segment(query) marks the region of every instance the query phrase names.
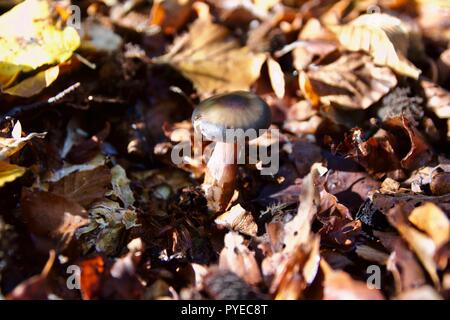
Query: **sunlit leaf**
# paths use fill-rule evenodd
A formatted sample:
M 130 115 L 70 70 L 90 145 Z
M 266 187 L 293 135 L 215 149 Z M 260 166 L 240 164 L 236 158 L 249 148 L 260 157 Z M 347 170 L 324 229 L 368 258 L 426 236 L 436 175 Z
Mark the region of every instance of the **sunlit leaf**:
M 360 16 L 348 24 L 341 26 L 328 26 L 337 36 L 341 44 L 347 49 L 351 51 L 364 51 L 370 54 L 373 58 L 376 64 L 390 67 L 399 74 L 418 79 L 421 71 L 412 64 L 406 57 L 410 44 L 410 34 L 406 25 L 398 18 L 385 14 L 374 13 Z
M 0 161 L 0 188 L 4 186 L 6 183 L 11 182 L 20 177 L 26 172 L 26 168 L 21 167 L 4 161 Z

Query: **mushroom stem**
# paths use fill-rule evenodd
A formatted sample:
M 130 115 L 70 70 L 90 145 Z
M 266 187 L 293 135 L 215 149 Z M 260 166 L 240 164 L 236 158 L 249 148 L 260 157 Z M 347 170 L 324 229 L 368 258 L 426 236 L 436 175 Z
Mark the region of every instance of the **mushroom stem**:
M 234 193 L 235 182 L 237 173 L 236 155 L 237 151 L 237 145 L 232 143 L 216 142 L 213 152 L 208 162 L 204 180 L 202 187 L 205 193 L 208 203 L 208 207 L 215 212 L 221 212 L 225 210 Z

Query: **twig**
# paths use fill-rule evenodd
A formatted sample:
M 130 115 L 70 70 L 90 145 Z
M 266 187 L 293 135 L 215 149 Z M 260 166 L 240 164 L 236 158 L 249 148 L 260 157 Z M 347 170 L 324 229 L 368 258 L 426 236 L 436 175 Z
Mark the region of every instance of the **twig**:
M 64 90 L 60 92 L 56 95 L 50 98 L 45 101 L 40 101 L 25 105 L 20 105 L 15 107 L 10 110 L 5 114 L 1 116 L 0 120 L 0 124 L 5 123 L 8 119 L 17 117 L 21 114 L 37 109 L 60 102 L 65 96 L 74 91 L 80 86 L 80 82 L 77 82 Z

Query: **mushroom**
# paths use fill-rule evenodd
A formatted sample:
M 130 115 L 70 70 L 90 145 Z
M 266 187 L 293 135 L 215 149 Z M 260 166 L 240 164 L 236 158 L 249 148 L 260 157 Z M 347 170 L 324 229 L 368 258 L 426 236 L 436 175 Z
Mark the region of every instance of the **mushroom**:
M 245 138 L 250 141 L 260 135 L 262 131 L 270 126 L 271 120 L 271 114 L 270 109 L 266 102 L 252 92 L 237 91 L 231 93 L 216 95 L 201 102 L 195 109 L 192 116 L 193 126 L 196 134 L 200 134 L 208 140 L 214 141 L 215 145 L 210 158 L 207 163 L 205 177 L 202 186 L 208 201 L 209 208 L 217 212 L 225 210 L 233 195 L 237 173 L 238 155 L 245 146 L 238 142 Z

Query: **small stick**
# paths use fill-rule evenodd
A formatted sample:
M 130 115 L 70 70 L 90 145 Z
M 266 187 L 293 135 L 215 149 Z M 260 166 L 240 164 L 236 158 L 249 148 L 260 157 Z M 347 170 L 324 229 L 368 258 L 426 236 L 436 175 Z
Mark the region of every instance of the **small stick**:
M 20 105 L 15 107 L 10 110 L 5 114 L 1 116 L 0 121 L 0 125 L 7 121 L 11 118 L 15 118 L 21 114 L 50 105 L 60 102 L 65 96 L 74 91 L 80 86 L 80 81 L 67 88 L 56 95 L 50 98 L 45 101 L 40 101 L 25 105 Z

